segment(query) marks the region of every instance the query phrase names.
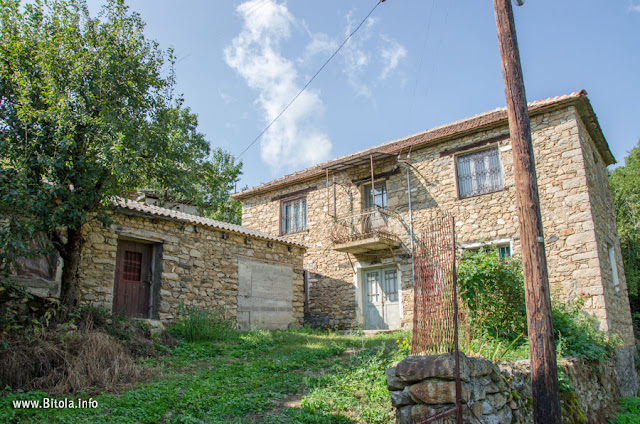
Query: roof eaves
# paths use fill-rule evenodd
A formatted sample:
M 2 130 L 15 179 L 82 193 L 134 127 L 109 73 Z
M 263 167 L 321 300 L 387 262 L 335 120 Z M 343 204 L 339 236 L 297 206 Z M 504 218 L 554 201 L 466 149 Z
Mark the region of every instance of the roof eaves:
M 149 205 L 118 197 L 114 197 L 111 202 L 114 207 L 124 210 L 131 211 L 147 216 L 151 216 L 174 221 L 188 222 L 194 224 L 210 227 L 263 240 L 274 241 L 288 245 L 291 245 L 307 249 L 307 246 L 303 244 L 256 230 L 237 225 L 202 217 L 153 205 Z
M 293 173 L 231 195 L 236 200 L 241 201 L 261 193 L 316 178 L 324 173 L 326 169 L 344 162 L 348 161 L 377 152 L 389 154 L 400 152 L 404 149 L 442 142 L 468 134 L 504 125 L 508 120 L 506 107 L 502 107 L 449 123 L 441 125 L 413 135 L 386 142 L 364 150 L 327 161 L 323 163 Z M 570 94 L 529 102 L 528 106 L 531 115 L 535 115 L 564 107 L 570 104 L 578 104 L 580 113 L 588 112 L 591 123 L 588 127 L 599 149 L 605 158 L 608 164 L 615 163 L 615 159 L 609 149 L 585 90 L 581 90 Z

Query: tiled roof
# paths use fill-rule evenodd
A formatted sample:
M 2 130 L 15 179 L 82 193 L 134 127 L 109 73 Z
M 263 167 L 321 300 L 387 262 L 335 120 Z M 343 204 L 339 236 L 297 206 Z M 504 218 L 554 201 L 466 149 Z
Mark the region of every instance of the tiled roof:
M 172 220 L 187 222 L 201 225 L 248 236 L 255 238 L 273 241 L 306 248 L 304 244 L 271 235 L 266 233 L 241 226 L 198 216 L 153 205 L 150 205 L 119 197 L 115 197 L 112 202 L 117 207 L 148 215 L 160 217 Z
M 325 174 L 326 170 L 337 167 L 342 163 L 351 162 L 360 157 L 367 157 L 373 154 L 397 154 L 411 147 L 439 142 L 474 132 L 505 124 L 508 120 L 506 107 L 496 109 L 433 128 L 420 133 L 387 142 L 362 151 L 340 157 L 276 179 L 232 195 L 233 199 L 240 200 L 249 198 L 257 194 L 269 191 L 279 187 L 318 177 Z M 530 114 L 533 115 L 572 104 L 576 105 L 586 124 L 590 126 L 594 139 L 608 166 L 616 161 L 611 153 L 602 132 L 585 90 L 581 91 L 569 94 L 531 102 L 528 105 Z

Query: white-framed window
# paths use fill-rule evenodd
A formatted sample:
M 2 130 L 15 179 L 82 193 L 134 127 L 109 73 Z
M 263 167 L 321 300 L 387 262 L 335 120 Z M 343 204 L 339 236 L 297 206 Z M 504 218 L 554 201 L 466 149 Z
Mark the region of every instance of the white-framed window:
M 307 222 L 306 198 L 303 197 L 293 199 L 284 201 L 281 204 L 281 233 L 284 235 L 303 231 L 307 229 L 306 220 Z
M 511 246 L 511 242 L 508 240 L 498 240 L 491 242 L 482 242 L 467 244 L 462 245 L 461 248 L 465 251 L 471 251 L 476 252 L 483 248 L 486 252 L 495 251 L 499 257 L 505 260 L 511 257 L 512 253 Z
M 459 198 L 464 198 L 497 191 L 503 189 L 503 181 L 498 146 L 495 147 L 458 155 L 455 158 Z
M 374 205 L 383 208 L 387 209 L 387 192 L 386 181 L 380 181 L 375 183 L 375 191 L 373 194 L 371 188 L 371 183 L 365 184 L 363 185 L 364 207 L 366 210 L 373 208 Z M 374 204 L 373 198 L 375 198 L 375 202 Z

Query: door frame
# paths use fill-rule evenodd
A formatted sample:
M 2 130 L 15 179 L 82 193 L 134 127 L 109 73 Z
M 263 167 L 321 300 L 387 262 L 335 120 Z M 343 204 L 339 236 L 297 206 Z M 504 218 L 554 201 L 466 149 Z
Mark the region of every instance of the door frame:
M 396 270 L 398 294 L 398 304 L 400 319 L 404 318 L 403 311 L 403 301 L 402 278 L 402 272 L 399 267 L 393 264 L 378 264 L 370 266 L 363 266 L 359 264 L 355 266 L 354 281 L 357 307 L 356 305 L 357 318 L 360 324 L 364 327 L 364 290 L 365 284 L 364 279 L 367 271 L 380 270 L 388 269 L 392 268 Z M 392 330 L 400 329 L 402 325 L 397 328 L 389 328 Z
M 150 246 L 150 261 L 151 283 L 149 293 L 147 316 L 146 318 L 132 318 L 135 319 L 146 319 L 159 320 L 159 314 L 160 294 L 162 270 L 163 244 L 143 239 L 127 236 L 120 235 L 117 239 L 117 248 L 121 241 L 133 242 Z M 112 313 L 114 312 L 113 309 L 115 294 L 115 288 L 117 273 L 117 266 L 118 256 L 116 255 L 114 266 L 114 272 L 112 280 L 112 296 L 111 303 Z

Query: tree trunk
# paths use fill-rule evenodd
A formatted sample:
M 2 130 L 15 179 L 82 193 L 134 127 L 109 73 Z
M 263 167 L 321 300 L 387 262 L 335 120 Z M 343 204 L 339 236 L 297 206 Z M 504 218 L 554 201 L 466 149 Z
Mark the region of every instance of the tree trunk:
M 61 256 L 64 262 L 63 265 L 61 287 L 60 300 L 63 305 L 70 307 L 76 307 L 79 301 L 78 282 L 78 274 L 81 257 L 81 252 L 83 244 L 83 240 L 79 229 L 68 229 L 67 234 L 68 240 L 62 253 L 61 251 Z

